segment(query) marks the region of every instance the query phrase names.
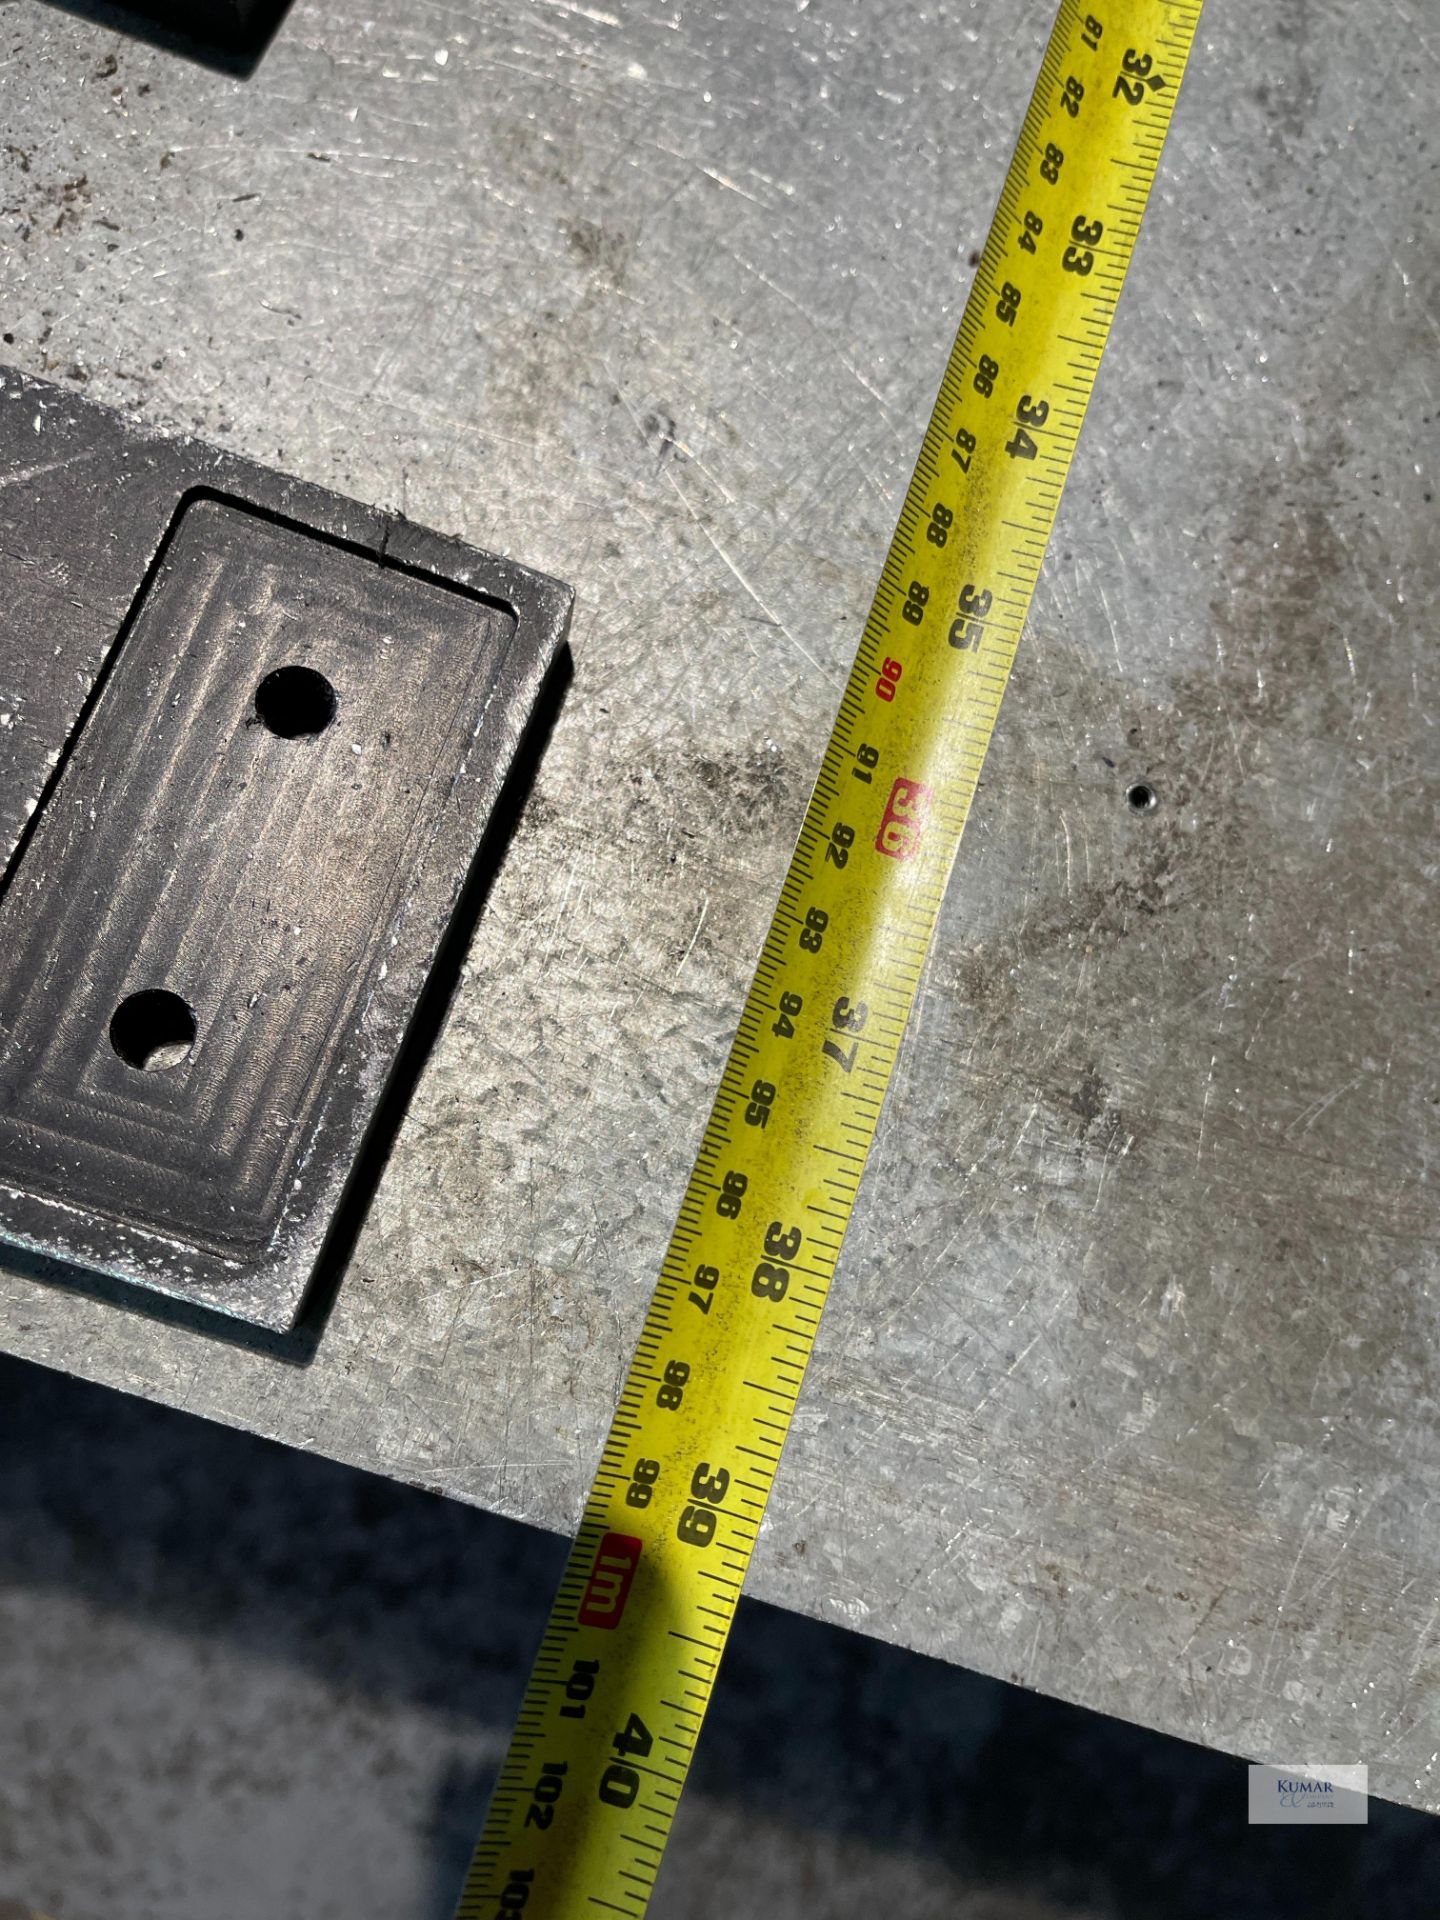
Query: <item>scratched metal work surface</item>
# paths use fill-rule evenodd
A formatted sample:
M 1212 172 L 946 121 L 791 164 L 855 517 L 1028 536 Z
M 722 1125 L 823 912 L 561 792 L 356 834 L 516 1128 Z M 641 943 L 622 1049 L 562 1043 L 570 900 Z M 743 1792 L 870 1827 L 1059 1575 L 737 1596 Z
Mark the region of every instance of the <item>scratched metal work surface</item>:
M 1383 1794 L 1440 1807 L 1440 1547 L 1431 1155 L 1435 712 L 1436 34 L 1419 1 L 1213 0 L 753 1576 L 760 1595 L 1176 1733 L 1263 1758 L 1365 1760 Z M 24 0 L 3 10 L 5 358 L 575 582 L 575 680 L 317 1353 L 303 1368 L 18 1272 L 0 1276 L 4 1344 L 17 1353 L 556 1528 L 571 1527 L 642 1312 L 1049 25 L 1049 0 L 925 6 L 650 0 L 301 0 L 253 80 L 238 85 Z M 0 698 L 13 782 L 34 787 L 91 670 L 58 637 L 48 721 Z M 1160 804 L 1139 815 L 1124 795 L 1143 780 Z

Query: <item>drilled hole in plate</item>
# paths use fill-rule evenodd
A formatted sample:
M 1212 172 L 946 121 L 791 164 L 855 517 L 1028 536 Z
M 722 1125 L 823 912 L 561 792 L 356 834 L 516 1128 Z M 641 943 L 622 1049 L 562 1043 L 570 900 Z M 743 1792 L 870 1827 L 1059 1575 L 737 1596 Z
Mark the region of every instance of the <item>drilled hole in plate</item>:
M 1150 812 L 1158 806 L 1159 798 L 1154 788 L 1145 782 L 1138 782 L 1130 786 L 1126 794 L 1126 801 L 1132 811 L 1141 814 Z
M 291 665 L 274 670 L 260 681 L 255 694 L 255 714 L 267 729 L 278 736 L 292 739 L 318 735 L 332 724 L 338 709 L 338 699 L 334 688 L 324 675 L 309 667 Z
M 181 997 L 167 990 L 152 989 L 133 993 L 120 1002 L 110 1020 L 109 1039 L 118 1058 L 139 1071 L 156 1071 L 178 1065 L 189 1056 L 197 1033 L 193 1011 Z

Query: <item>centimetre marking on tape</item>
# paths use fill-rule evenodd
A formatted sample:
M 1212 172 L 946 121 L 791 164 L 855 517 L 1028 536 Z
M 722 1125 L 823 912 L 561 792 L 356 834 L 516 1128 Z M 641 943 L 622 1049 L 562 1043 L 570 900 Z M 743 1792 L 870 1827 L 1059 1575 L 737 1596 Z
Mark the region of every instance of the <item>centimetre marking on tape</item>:
M 760 1524 L 1197 28 L 1201 0 L 1063 0 L 676 1226 L 458 1906 L 458 1920 L 593 1920 L 645 1912 Z

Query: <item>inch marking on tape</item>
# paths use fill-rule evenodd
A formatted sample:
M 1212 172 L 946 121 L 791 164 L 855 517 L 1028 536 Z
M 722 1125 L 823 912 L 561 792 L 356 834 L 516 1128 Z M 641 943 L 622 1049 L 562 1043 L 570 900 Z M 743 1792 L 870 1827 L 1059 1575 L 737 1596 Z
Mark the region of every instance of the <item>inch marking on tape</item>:
M 1063 0 L 697 1160 L 458 1908 L 459 1920 L 593 1920 L 645 1912 L 764 1511 L 1128 265 L 1200 14 L 1199 0 Z

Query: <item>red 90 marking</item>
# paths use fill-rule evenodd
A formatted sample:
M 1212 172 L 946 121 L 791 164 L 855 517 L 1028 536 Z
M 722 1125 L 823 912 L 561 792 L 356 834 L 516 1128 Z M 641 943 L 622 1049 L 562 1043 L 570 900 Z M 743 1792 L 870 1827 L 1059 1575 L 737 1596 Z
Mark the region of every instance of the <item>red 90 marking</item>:
M 902 677 L 904 667 L 900 661 L 888 656 L 882 664 L 881 671 L 875 687 L 876 696 L 886 702 L 892 702 L 895 696 L 895 687 Z
M 931 788 L 903 776 L 894 782 L 875 842 L 876 851 L 898 860 L 909 860 L 919 852 L 932 797 Z

